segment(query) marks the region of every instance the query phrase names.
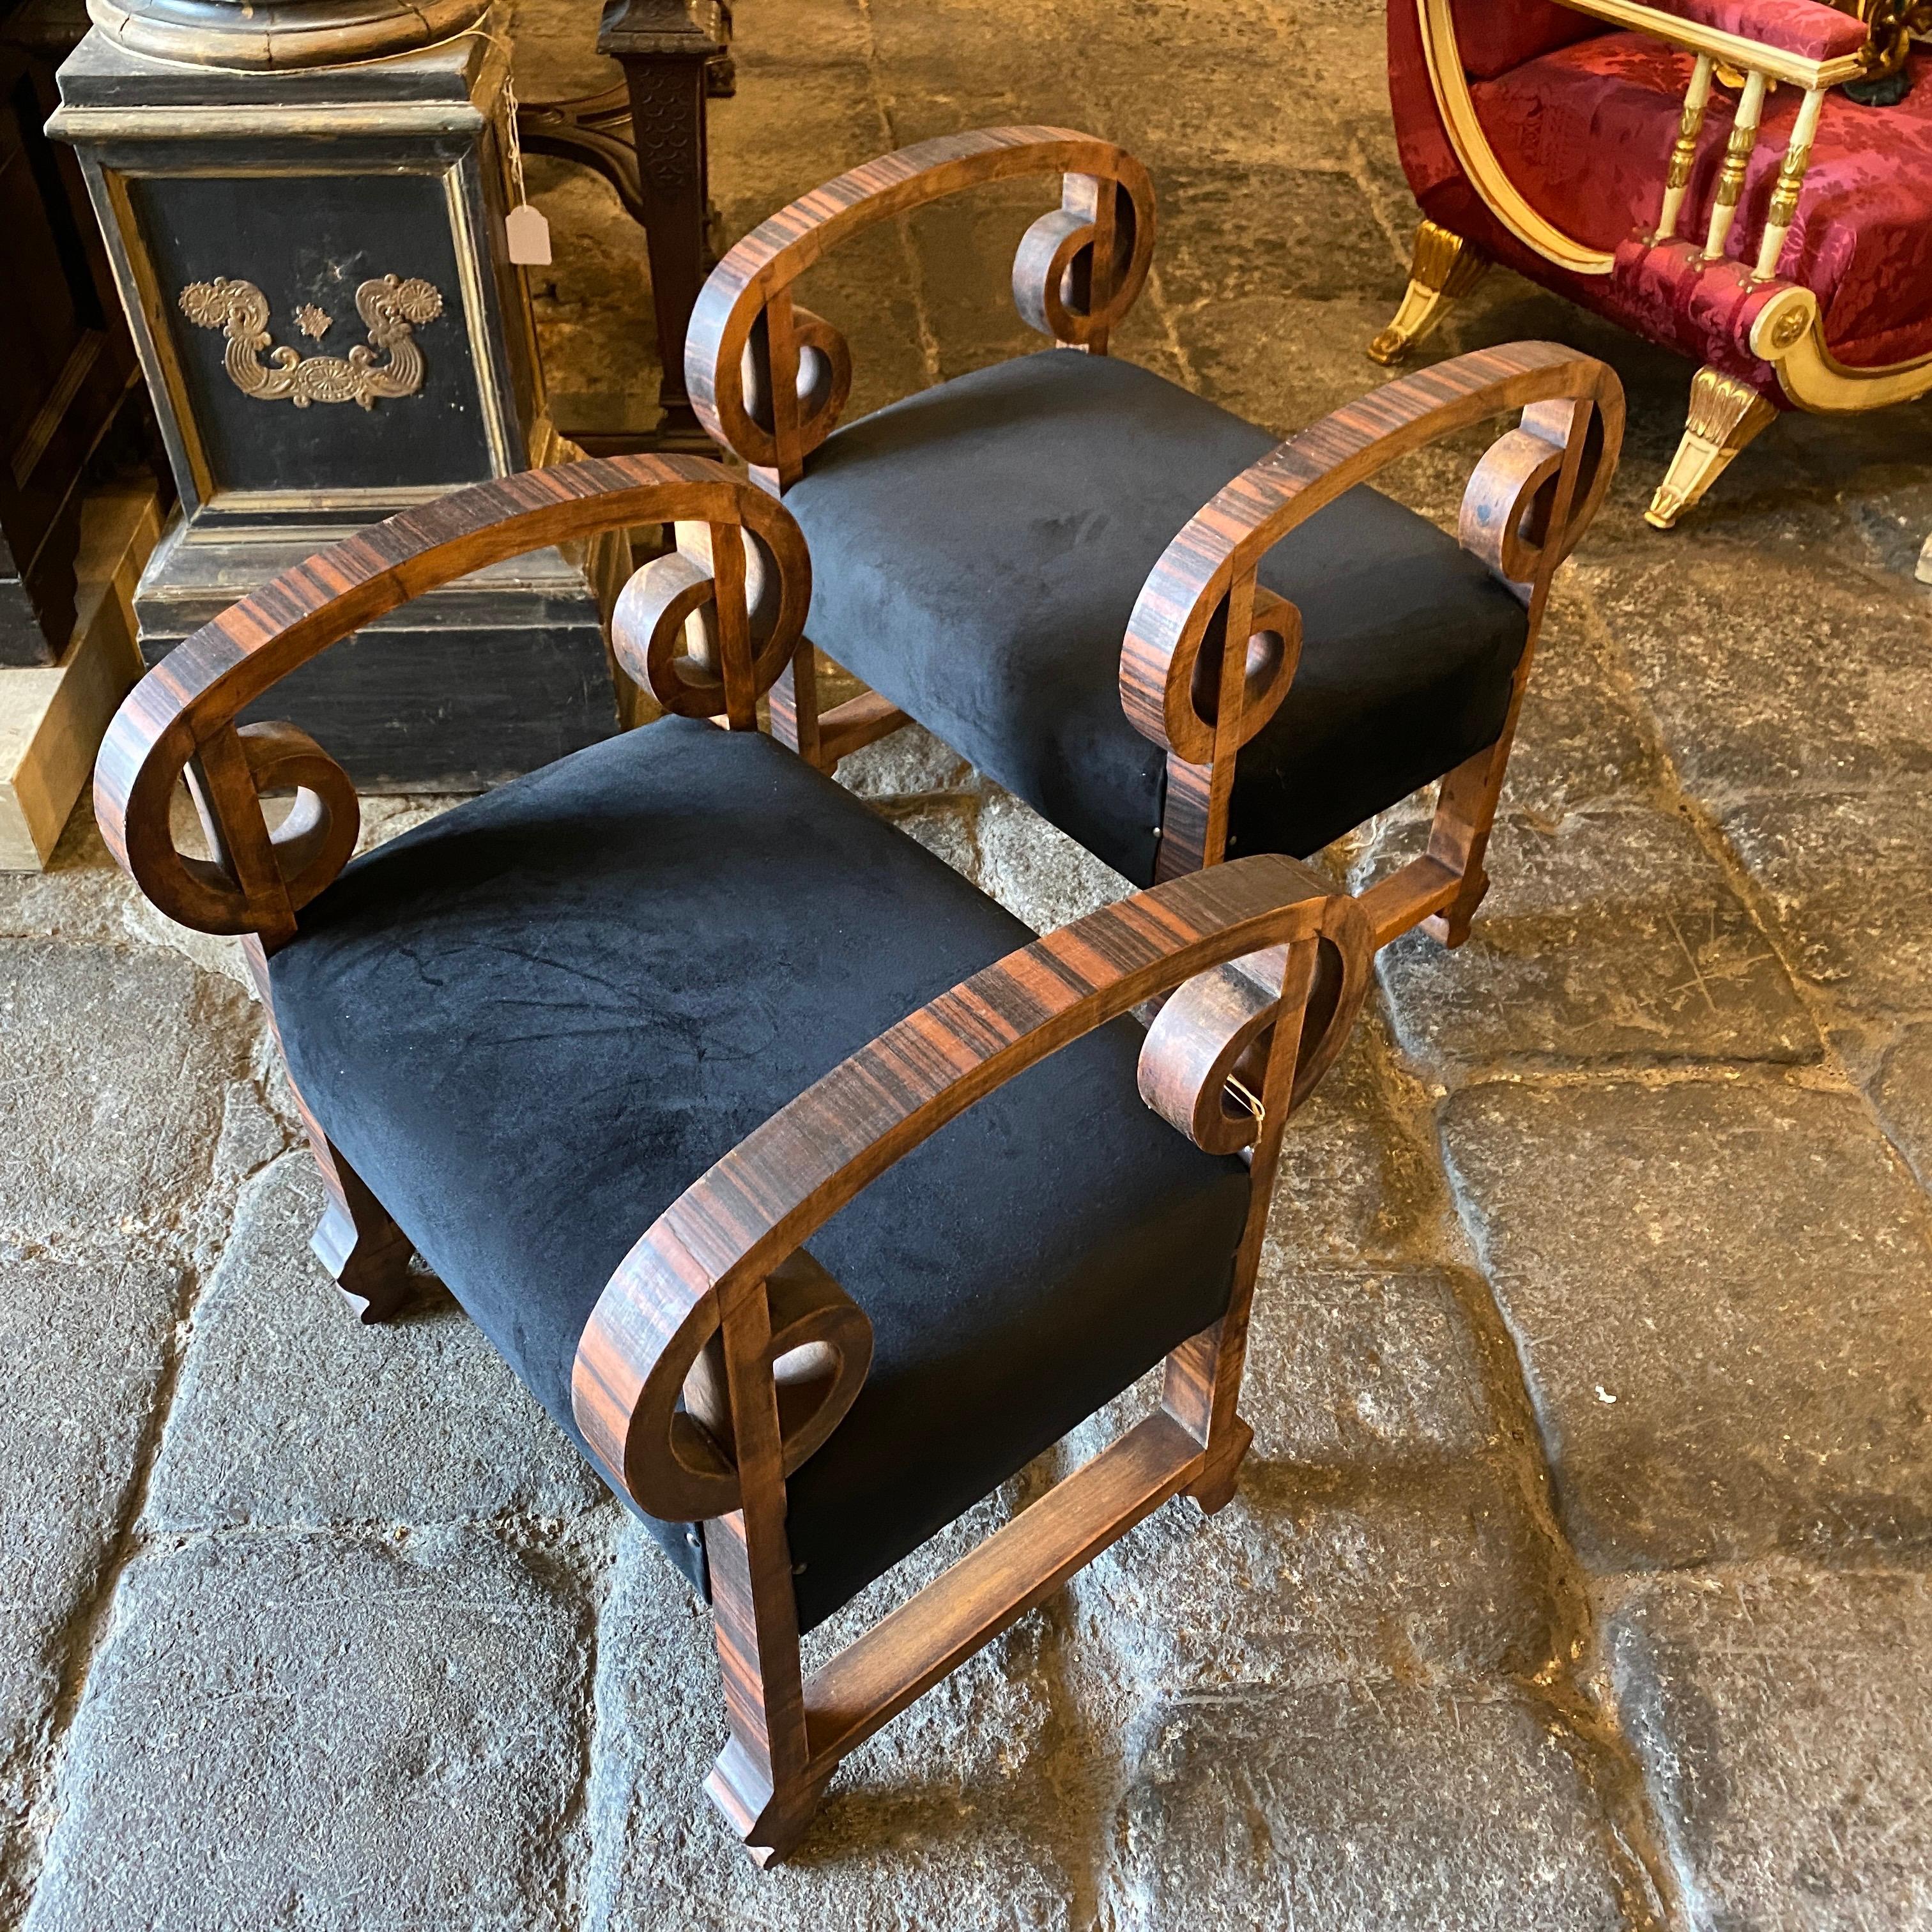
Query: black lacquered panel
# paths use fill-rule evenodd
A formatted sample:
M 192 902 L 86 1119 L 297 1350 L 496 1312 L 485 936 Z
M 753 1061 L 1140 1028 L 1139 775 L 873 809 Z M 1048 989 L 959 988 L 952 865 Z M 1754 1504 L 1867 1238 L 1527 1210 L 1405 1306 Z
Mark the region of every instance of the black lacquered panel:
M 213 475 L 214 490 L 330 490 L 456 484 L 492 474 L 482 404 L 469 346 L 466 309 L 442 178 L 432 175 L 311 175 L 244 178 L 164 176 L 130 181 L 136 220 L 157 274 L 164 317 L 186 376 L 189 405 Z M 363 282 L 388 275 L 429 284 L 440 297 L 440 314 L 410 328 L 424 365 L 419 391 L 372 402 L 269 400 L 244 393 L 223 366 L 228 341 L 222 328 L 197 326 L 180 307 L 183 290 L 220 278 L 252 283 L 266 301 L 270 344 L 253 358 L 272 369 L 278 350 L 346 360 L 370 338 L 356 298 Z M 376 365 L 391 362 L 392 349 L 370 351 Z

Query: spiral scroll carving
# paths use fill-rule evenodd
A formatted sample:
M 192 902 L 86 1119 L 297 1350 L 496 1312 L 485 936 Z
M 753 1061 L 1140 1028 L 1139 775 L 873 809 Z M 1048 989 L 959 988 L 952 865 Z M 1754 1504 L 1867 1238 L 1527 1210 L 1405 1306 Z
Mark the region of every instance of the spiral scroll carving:
M 1211 763 L 1221 738 L 1220 706 L 1227 627 L 1231 613 L 1242 600 L 1238 586 L 1217 602 L 1201 602 L 1181 630 L 1162 693 L 1161 740 L 1176 757 L 1199 766 Z M 1300 658 L 1303 624 L 1298 606 L 1258 584 L 1247 586 L 1249 616 L 1239 717 L 1232 734 L 1234 748 L 1246 744 L 1265 727 L 1286 698 Z
M 750 502 L 744 527 L 680 524 L 676 551 L 649 562 L 626 584 L 612 615 L 612 650 L 626 674 L 669 712 L 690 717 L 752 718 L 756 700 L 777 681 L 797 646 L 810 596 L 809 561 L 794 524 L 767 499 Z
M 1504 581 L 1525 597 L 1544 554 L 1573 410 L 1586 406 L 1564 400 L 1532 405 L 1524 411 L 1520 426 L 1492 446 L 1472 474 L 1462 503 L 1459 533 L 1462 544 Z M 1562 556 L 1567 557 L 1593 518 L 1611 478 L 1604 460 L 1602 418 L 1594 410 L 1563 541 Z
M 1066 177 L 1062 207 L 1040 218 L 1028 230 L 1016 254 L 1012 290 L 1016 308 L 1029 326 L 1065 345 L 1104 350 L 1109 333 L 1124 318 L 1139 292 L 1150 263 L 1153 221 L 1150 190 L 1137 194 L 1142 182 L 1071 175 Z
M 1255 1144 L 1262 1126 L 1260 1098 L 1289 974 L 1296 970 L 1289 947 L 1284 945 L 1231 962 L 1185 983 L 1166 1001 L 1149 1030 L 1139 1061 L 1138 1088 L 1148 1106 L 1207 1152 L 1230 1154 Z M 1358 901 L 1339 895 L 1322 906 L 1304 994 L 1289 989 L 1300 1000 L 1300 1031 L 1289 1106 L 1291 1114 L 1311 1096 L 1345 1046 L 1365 999 L 1374 950 L 1373 935 Z
M 624 1472 L 632 1496 L 646 1513 L 668 1520 L 705 1520 L 740 1508 L 741 1498 L 718 1321 L 716 1312 L 692 1316 L 668 1346 L 640 1401 L 630 1434 Z M 772 1334 L 770 1358 L 777 1388 L 784 1474 L 790 1474 L 825 1442 L 855 1402 L 871 1365 L 873 1336 L 869 1319 L 826 1270 L 802 1248 L 775 1268 L 766 1282 Z
M 772 342 L 773 316 L 769 310 L 754 327 L 741 359 L 740 407 L 770 466 L 776 465 L 779 458 L 778 401 L 772 374 L 774 363 L 789 361 L 794 365 L 793 421 L 789 427 L 800 460 L 822 444 L 836 428 L 850 394 L 853 364 L 847 339 L 832 323 L 809 310 L 792 305 L 782 325 L 790 337 L 789 355 Z
M 292 790 L 295 802 L 271 836 L 270 843 L 292 910 L 300 910 L 331 884 L 353 854 L 360 830 L 359 800 L 346 772 L 306 733 L 286 722 L 244 725 L 237 734 L 258 796 Z
M 310 902 L 334 880 L 354 850 L 360 827 L 359 801 L 346 772 L 307 734 L 286 722 L 248 724 L 233 731 L 232 742 L 247 779 L 238 796 L 224 801 L 205 778 L 197 777 L 194 786 L 214 856 L 182 854 L 166 834 L 143 843 L 125 862 L 146 896 L 168 917 L 196 930 L 233 936 L 259 930 L 262 924 L 260 886 L 237 873 L 237 854 L 264 849 L 274 867 L 271 890 L 278 887 L 291 913 Z M 293 791 L 292 807 L 272 833 L 260 808 L 262 794 Z M 185 758 L 173 768 L 172 781 L 178 784 Z M 238 812 L 252 818 L 254 824 L 238 821 Z

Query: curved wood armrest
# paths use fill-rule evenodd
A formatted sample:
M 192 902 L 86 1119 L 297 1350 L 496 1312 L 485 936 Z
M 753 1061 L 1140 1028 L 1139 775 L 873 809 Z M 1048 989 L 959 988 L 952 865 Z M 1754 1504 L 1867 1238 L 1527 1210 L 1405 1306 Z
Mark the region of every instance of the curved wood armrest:
M 782 488 L 796 479 L 806 457 L 832 432 L 850 386 L 850 358 L 843 338 L 823 319 L 793 307 L 789 290 L 796 278 L 846 236 L 975 185 L 1042 173 L 1064 176 L 1062 208 L 1034 224 L 1020 246 L 1014 267 L 1014 298 L 1028 322 L 1063 343 L 1103 353 L 1109 332 L 1137 297 L 1152 256 L 1155 201 L 1147 171 L 1124 149 L 1090 136 L 1052 127 L 1016 126 L 976 130 L 926 141 L 868 163 L 824 184 L 772 216 L 727 253 L 701 290 L 686 334 L 686 385 L 694 410 L 710 434 L 752 466 L 775 470 Z
M 708 459 L 652 456 L 577 463 L 525 472 L 466 489 L 362 530 L 268 583 L 186 639 L 148 674 L 113 718 L 97 760 L 94 799 L 101 832 L 114 856 L 160 910 L 179 922 L 212 934 L 257 934 L 271 949 L 292 935 L 295 913 L 329 883 L 355 844 L 355 794 L 345 773 L 306 735 L 286 724 L 236 727 L 236 715 L 291 671 L 376 617 L 443 584 L 526 551 L 643 524 L 669 522 L 705 526 L 735 561 L 718 573 L 728 631 L 749 632 L 742 532 L 752 532 L 776 569 L 760 571 L 771 626 L 757 660 L 782 663 L 801 632 L 810 594 L 809 562 L 796 524 L 767 494 Z M 168 812 L 175 785 L 190 764 L 215 857 L 187 859 L 173 847 Z M 297 809 L 272 838 L 261 812 L 260 792 L 296 786 Z
M 1607 491 L 1620 450 L 1624 412 L 1622 386 L 1605 363 L 1559 344 L 1527 341 L 1472 352 L 1388 383 L 1283 442 L 1226 486 L 1176 536 L 1147 578 L 1129 622 L 1119 674 L 1124 709 L 1138 730 L 1180 758 L 1199 766 L 1229 755 L 1264 724 L 1286 698 L 1294 668 L 1300 621 L 1293 606 L 1257 587 L 1255 574 L 1265 554 L 1300 523 L 1393 462 L 1447 436 L 1514 408 L 1524 410 L 1522 424 L 1493 446 L 1473 476 L 1462 505 L 1461 540 L 1527 602 L 1580 538 Z M 1228 636 L 1246 641 L 1246 656 L 1226 649 Z
M 573 1374 L 573 1408 L 586 1440 L 609 1479 L 651 1514 L 687 1514 L 709 1471 L 670 1466 L 680 1440 L 673 1425 L 680 1393 L 710 1337 L 828 1219 L 892 1164 L 994 1088 L 1138 1004 L 1237 958 L 1326 936 L 1366 960 L 1370 944 L 1366 921 L 1329 916 L 1341 894 L 1334 884 L 1288 857 L 1260 854 L 1144 891 L 1040 940 L 978 973 L 885 1032 L 772 1116 L 684 1192 L 637 1242 L 604 1289 L 578 1346 Z M 735 1507 L 722 1485 L 717 1514 Z

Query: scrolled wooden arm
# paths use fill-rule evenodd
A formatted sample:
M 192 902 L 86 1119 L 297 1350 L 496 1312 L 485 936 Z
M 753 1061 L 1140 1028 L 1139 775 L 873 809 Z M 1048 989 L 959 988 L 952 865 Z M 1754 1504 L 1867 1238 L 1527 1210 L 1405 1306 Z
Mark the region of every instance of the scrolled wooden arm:
M 1276 1026 L 1285 1009 L 1300 1015 L 1300 1030 L 1288 1102 L 1291 1113 L 1311 1096 L 1345 1046 L 1366 998 L 1375 950 L 1375 935 L 1360 901 L 1338 895 L 1324 908 L 1313 943 L 1302 950 L 1285 945 L 1232 960 L 1191 979 L 1165 1002 L 1151 1025 L 1138 1069 L 1140 1090 L 1148 1106 L 1208 1152 L 1228 1154 L 1255 1145 L 1264 1126 L 1262 1096 Z
M 797 479 L 806 458 L 835 428 L 850 386 L 850 362 L 844 340 L 828 322 L 792 304 L 790 288 L 798 277 L 846 237 L 935 200 L 983 184 L 1042 173 L 1064 176 L 1062 207 L 1036 222 L 1022 242 L 1013 268 L 1015 302 L 1028 323 L 1064 344 L 1104 353 L 1109 334 L 1138 296 L 1151 259 L 1154 226 L 1154 190 L 1144 167 L 1114 144 L 1069 130 L 1021 125 L 982 130 L 926 141 L 875 160 L 826 183 L 772 216 L 726 254 L 700 292 L 686 336 L 686 383 L 694 409 L 709 432 L 753 467 L 773 472 L 782 488 Z
M 1299 614 L 1256 585 L 1256 572 L 1266 553 L 1300 523 L 1384 467 L 1431 442 L 1514 408 L 1524 410 L 1523 424 L 1496 445 L 1476 470 L 1463 502 L 1461 540 L 1522 596 L 1538 571 L 1568 555 L 1603 500 L 1616 465 L 1624 419 L 1622 384 L 1606 364 L 1561 345 L 1532 341 L 1472 352 L 1388 383 L 1283 442 L 1226 485 L 1174 538 L 1147 579 L 1132 612 L 1123 649 L 1119 681 L 1124 710 L 1138 730 L 1179 758 L 1201 766 L 1228 760 L 1286 699 L 1295 656 L 1270 642 L 1285 630 L 1299 638 Z M 1560 529 L 1549 530 L 1558 472 L 1574 440 L 1580 472 Z M 1228 636 L 1246 640 L 1246 652 L 1229 652 Z
M 1138 1004 L 1244 956 L 1286 946 L 1311 954 L 1324 937 L 1343 947 L 1350 982 L 1365 974 L 1370 940 L 1366 922 L 1334 916 L 1336 902 L 1352 906 L 1333 884 L 1290 858 L 1263 854 L 1147 890 L 1044 938 L 983 970 L 890 1029 L 781 1109 L 684 1192 L 634 1244 L 604 1290 L 579 1343 L 573 1373 L 573 1408 L 586 1440 L 609 1479 L 649 1513 L 670 1518 L 721 1514 L 738 1507 L 736 1478 L 679 1418 L 689 1379 L 723 1324 L 749 1306 L 818 1228 L 876 1177 L 992 1089 Z M 1305 972 L 1290 981 L 1292 995 L 1306 992 Z
M 355 792 L 345 773 L 308 735 L 282 723 L 236 727 L 236 715 L 301 664 L 410 598 L 484 566 L 538 548 L 656 522 L 699 526 L 741 560 L 724 593 L 725 632 L 734 640 L 753 634 L 745 606 L 742 532 L 755 536 L 767 581 L 756 665 L 776 672 L 800 636 L 811 587 L 804 541 L 789 514 L 760 490 L 706 458 L 628 457 L 537 470 L 463 490 L 362 530 L 278 577 L 186 639 L 146 675 L 113 719 L 96 763 L 95 812 L 109 849 L 154 904 L 178 922 L 212 934 L 255 934 L 271 951 L 293 935 L 296 914 L 335 876 L 353 849 L 357 830 Z M 170 829 L 170 801 L 184 770 L 193 782 L 214 856 L 195 860 L 177 851 Z M 296 807 L 272 836 L 262 812 L 261 794 L 294 788 Z M 755 702 L 734 682 L 730 704 L 736 713 Z M 726 710 L 723 680 L 714 710 Z

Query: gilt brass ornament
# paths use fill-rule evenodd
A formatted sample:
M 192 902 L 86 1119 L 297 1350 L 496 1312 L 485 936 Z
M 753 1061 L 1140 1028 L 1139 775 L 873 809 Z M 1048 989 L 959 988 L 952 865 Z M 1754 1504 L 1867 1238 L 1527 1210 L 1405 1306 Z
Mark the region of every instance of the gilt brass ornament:
M 1912 37 L 1932 33 L 1932 0 L 1832 0 L 1832 4 L 1866 22 L 1871 37 L 1864 55 L 1867 82 L 1888 78 L 1902 70 L 1909 56 Z
M 270 304 L 257 286 L 246 280 L 220 278 L 190 284 L 179 295 L 180 310 L 192 323 L 225 334 L 224 366 L 232 382 L 245 394 L 267 402 L 287 398 L 298 409 L 315 403 L 355 402 L 369 410 L 379 399 L 406 397 L 421 391 L 425 366 L 412 330 L 436 319 L 443 312 L 442 296 L 433 285 L 419 278 L 402 280 L 392 274 L 364 282 L 356 292 L 356 308 L 368 331 L 368 341 L 350 350 L 346 357 L 303 356 L 292 346 L 273 346 L 268 327 Z M 318 338 L 328 322 L 311 304 L 297 312 L 303 332 Z

